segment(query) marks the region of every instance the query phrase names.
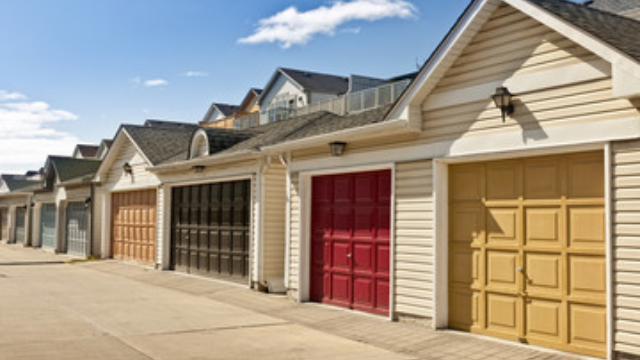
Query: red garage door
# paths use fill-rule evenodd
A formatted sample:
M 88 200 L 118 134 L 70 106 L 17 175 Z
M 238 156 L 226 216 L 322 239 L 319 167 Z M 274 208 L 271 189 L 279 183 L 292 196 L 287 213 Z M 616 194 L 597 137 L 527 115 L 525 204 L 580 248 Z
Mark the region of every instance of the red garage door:
M 311 300 L 369 312 L 386 315 L 389 309 L 390 219 L 391 171 L 381 171 L 314 177 L 312 185 L 312 239 Z

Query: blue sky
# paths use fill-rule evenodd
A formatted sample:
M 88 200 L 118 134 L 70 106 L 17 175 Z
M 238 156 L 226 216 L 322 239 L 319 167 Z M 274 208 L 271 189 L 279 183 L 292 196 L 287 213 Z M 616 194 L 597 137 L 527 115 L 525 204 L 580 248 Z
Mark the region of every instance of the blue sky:
M 93 143 L 113 136 L 120 123 L 142 123 L 146 118 L 195 121 L 201 118 L 212 101 L 238 103 L 250 87 L 262 87 L 278 66 L 347 75 L 351 73 L 382 77 L 387 77 L 412 71 L 427 58 L 467 5 L 469 0 L 345 0 L 342 5 L 361 1 L 391 6 L 384 16 L 372 13 L 370 6 L 348 10 L 349 14 L 336 15 L 334 24 L 316 10 L 322 6 L 332 10 L 337 3 L 323 0 L 281 1 L 236 0 L 0 0 L 0 143 L 0 172 L 20 171 L 41 166 L 48 153 L 69 154 L 76 142 Z M 277 13 L 287 21 L 319 21 L 296 31 L 308 31 L 311 35 L 305 39 L 270 43 L 261 41 L 278 32 Z M 286 13 L 280 13 L 293 6 L 297 8 Z

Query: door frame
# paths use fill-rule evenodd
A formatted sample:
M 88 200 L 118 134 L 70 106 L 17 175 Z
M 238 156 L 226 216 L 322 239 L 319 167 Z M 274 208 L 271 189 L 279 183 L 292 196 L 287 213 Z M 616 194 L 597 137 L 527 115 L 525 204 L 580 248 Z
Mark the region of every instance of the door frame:
M 261 192 L 261 184 L 259 171 L 255 170 L 253 172 L 236 175 L 213 177 L 202 179 L 173 182 L 163 182 L 158 188 L 158 192 L 163 192 L 163 199 L 162 206 L 163 210 L 162 219 L 162 228 L 163 236 L 160 240 L 161 246 L 162 270 L 171 270 L 172 222 L 172 197 L 173 189 L 176 188 L 200 185 L 247 180 L 250 182 L 249 225 L 249 273 L 247 277 L 247 287 L 251 288 L 253 278 L 257 269 L 254 268 L 255 254 L 255 250 L 254 246 L 260 246 L 254 241 L 260 241 L 259 237 L 255 237 L 256 228 L 256 224 L 262 213 L 260 196 Z
M 389 302 L 389 312 L 388 317 L 391 321 L 395 320 L 395 223 L 395 187 L 396 167 L 396 163 L 384 163 L 380 164 L 344 167 L 329 169 L 300 172 L 298 177 L 299 185 L 300 212 L 299 217 L 300 237 L 298 267 L 298 302 L 310 302 L 311 280 L 311 222 L 312 192 L 312 178 L 320 176 L 356 173 L 361 172 L 387 170 L 391 170 L 390 227 L 390 258 L 389 281 L 390 285 Z M 287 267 L 292 266 L 288 262 Z
M 592 151 L 602 151 L 604 155 L 605 199 L 605 232 L 606 290 L 606 314 L 607 321 L 606 328 L 607 338 L 606 353 L 609 360 L 613 359 L 614 331 L 613 306 L 614 302 L 613 281 L 613 245 L 612 222 L 612 193 L 611 188 L 613 182 L 611 168 L 612 164 L 611 145 L 609 141 L 584 145 L 556 147 L 536 150 L 527 150 L 504 153 L 487 153 L 479 155 L 443 157 L 432 159 L 434 172 L 433 173 L 435 213 L 435 271 L 434 294 L 434 311 L 432 325 L 433 329 L 448 329 L 449 311 L 448 300 L 449 282 L 449 253 L 448 249 L 449 237 L 449 166 L 455 164 L 471 163 L 533 157 L 551 155 L 559 155 Z

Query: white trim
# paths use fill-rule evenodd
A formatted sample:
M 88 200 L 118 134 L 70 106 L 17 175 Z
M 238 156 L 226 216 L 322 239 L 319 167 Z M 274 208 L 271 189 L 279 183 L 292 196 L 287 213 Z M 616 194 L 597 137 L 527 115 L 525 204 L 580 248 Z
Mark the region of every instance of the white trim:
M 163 223 L 162 244 L 161 263 L 157 266 L 163 270 L 169 270 L 171 266 L 171 238 L 172 234 L 171 229 L 171 221 L 173 201 L 172 194 L 172 187 L 161 185 L 158 190 L 163 192 L 163 215 L 162 219 Z
M 247 160 L 252 160 L 264 156 L 260 152 L 249 150 L 226 154 L 220 154 L 173 163 L 148 167 L 146 170 L 153 173 L 160 173 L 183 170 L 193 168 L 191 167 L 201 165 L 204 166 L 220 166 L 221 164 L 235 161 L 239 161 L 244 158 Z
M 123 138 L 121 134 L 125 134 L 126 138 L 133 145 L 136 150 L 146 162 L 149 167 L 153 165 L 151 162 L 127 132 L 125 128 L 121 127 L 112 145 L 104 159 L 102 161 L 92 181 L 101 182 L 101 177 L 107 173 L 112 166 L 114 161 L 117 159 L 117 155 L 123 145 Z
M 448 240 L 449 236 L 448 225 L 448 183 L 449 179 L 448 166 L 445 162 L 439 159 L 432 160 L 433 168 L 434 219 L 434 236 L 435 272 L 433 281 L 434 287 L 434 304 L 432 312 L 432 327 L 436 329 L 443 329 L 448 328 L 448 261 Z
M 189 147 L 188 159 L 190 160 L 195 158 L 199 158 L 210 155 L 210 145 L 209 141 L 208 136 L 205 130 L 201 128 L 194 133 L 191 139 Z M 206 150 L 204 155 L 200 154 L 196 154 L 196 151 L 199 144 L 198 143 L 201 139 L 205 142 L 205 146 Z
M 292 184 L 290 167 L 291 159 L 291 154 L 287 152 L 286 158 L 283 162 L 286 168 L 286 212 L 285 216 L 286 220 L 285 237 L 285 264 L 284 275 L 285 277 L 284 282 L 286 290 L 289 291 L 291 287 L 290 277 L 291 257 L 291 190 Z
M 299 173 L 300 209 L 300 221 L 298 272 L 298 302 L 306 302 L 310 300 L 310 289 L 311 235 L 311 216 L 312 190 L 312 178 L 318 176 L 355 173 L 371 171 L 386 170 L 391 170 L 393 176 L 395 168 L 395 163 L 381 163 L 369 166 L 358 166 L 346 168 L 310 171 Z M 389 311 L 389 318 L 393 319 L 394 312 L 390 302 Z M 395 220 L 395 215 L 392 210 L 394 207 L 392 202 L 391 213 L 392 227 Z M 394 287 L 390 282 L 390 300 L 394 294 Z M 394 266 L 395 262 L 392 257 L 390 260 L 390 267 Z M 392 201 L 396 190 L 392 187 Z M 390 231 L 390 237 L 395 238 L 394 233 Z M 392 186 L 394 185 L 394 181 L 392 176 Z
M 486 155 L 491 156 L 497 153 L 504 153 L 505 157 L 513 156 L 514 151 L 526 153 L 533 151 L 548 152 L 552 149 L 559 149 L 568 146 L 580 145 L 589 147 L 596 143 L 601 143 L 609 141 L 633 139 L 640 137 L 640 122 L 638 118 L 631 117 L 622 119 L 574 124 L 550 124 L 538 131 L 546 137 L 541 140 L 532 140 L 525 138 L 521 128 L 499 130 L 480 135 L 472 135 L 449 141 L 411 145 L 390 149 L 353 153 L 346 152 L 343 156 L 338 158 L 329 156 L 317 159 L 294 161 L 291 165 L 291 171 L 298 172 L 322 169 L 332 169 L 345 168 L 385 162 L 401 162 L 423 160 L 437 158 L 456 158 L 466 156 Z
M 613 164 L 611 144 L 607 142 L 604 147 L 605 207 L 605 245 L 606 267 L 606 286 L 607 338 L 607 359 L 614 360 L 614 306 L 615 300 L 613 288 L 614 284 L 613 274 L 614 270 L 614 262 L 613 255 L 615 250 L 613 242 L 613 226 L 612 224 L 614 220 L 612 212 L 613 210 L 613 198 L 612 194 L 613 178 L 612 168 Z
M 445 72 L 439 68 L 445 67 L 445 61 L 453 61 L 449 58 L 456 58 L 462 50 L 456 49 L 459 47 L 465 47 L 472 37 L 479 29 L 481 25 L 475 22 L 480 22 L 484 23 L 489 17 L 489 13 L 493 11 L 499 5 L 499 1 L 493 0 L 475 0 L 469 6 L 460 19 L 458 24 L 452 28 L 450 33 L 446 36 L 427 62 L 420 71 L 417 77 L 393 107 L 387 116 L 387 119 L 395 119 L 407 117 L 405 111 L 418 95 L 422 92 L 426 84 L 435 77 L 436 72 Z M 481 13 L 485 19 L 480 18 Z
M 257 269 L 254 280 L 259 284 L 264 284 L 264 235 L 264 203 L 265 199 L 263 185 L 264 187 L 264 177 L 269 165 L 264 163 L 258 166 L 255 183 L 255 189 L 256 193 L 255 202 L 251 204 L 251 210 L 256 212 L 256 225 L 254 242 L 255 240 L 255 261 Z
M 407 121 L 401 119 L 397 120 L 387 121 L 338 131 L 320 135 L 313 136 L 260 148 L 264 153 L 271 154 L 276 154 L 286 151 L 295 150 L 314 145 L 326 143 L 327 147 L 327 153 L 330 154 L 329 142 L 338 140 L 347 141 L 353 141 L 357 139 L 364 139 L 371 137 L 379 136 L 382 131 L 388 136 L 396 132 L 412 132 L 408 127 Z

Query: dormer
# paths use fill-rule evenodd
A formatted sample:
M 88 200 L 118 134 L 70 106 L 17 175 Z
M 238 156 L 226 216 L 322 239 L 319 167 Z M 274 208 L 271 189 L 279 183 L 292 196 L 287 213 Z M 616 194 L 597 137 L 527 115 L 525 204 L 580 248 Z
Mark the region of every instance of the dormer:
M 244 141 L 255 135 L 254 133 L 247 131 L 241 131 L 229 129 L 215 128 L 202 128 L 193 133 L 190 143 L 188 158 L 189 160 L 213 155 L 228 149 L 239 143 Z

